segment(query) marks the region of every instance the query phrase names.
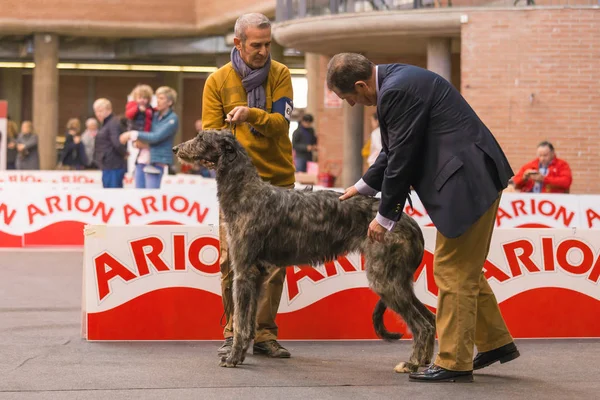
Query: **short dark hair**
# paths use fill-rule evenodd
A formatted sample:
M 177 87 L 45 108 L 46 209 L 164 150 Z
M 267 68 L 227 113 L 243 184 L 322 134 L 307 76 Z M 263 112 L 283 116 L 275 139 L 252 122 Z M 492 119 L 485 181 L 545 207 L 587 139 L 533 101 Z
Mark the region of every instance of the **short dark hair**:
M 538 148 L 541 147 L 547 147 L 551 150 L 550 151 L 554 152 L 554 146 L 548 141 L 543 141 L 538 144 Z
M 354 53 L 340 53 L 332 57 L 328 64 L 327 77 L 327 85 L 330 90 L 336 88 L 343 93 L 355 93 L 355 82 L 360 81 L 365 81 L 371 78 L 372 74 L 373 63 L 362 55 Z
M 310 114 L 306 114 L 302 116 L 302 121 L 310 123 L 312 123 L 314 120 L 313 116 Z

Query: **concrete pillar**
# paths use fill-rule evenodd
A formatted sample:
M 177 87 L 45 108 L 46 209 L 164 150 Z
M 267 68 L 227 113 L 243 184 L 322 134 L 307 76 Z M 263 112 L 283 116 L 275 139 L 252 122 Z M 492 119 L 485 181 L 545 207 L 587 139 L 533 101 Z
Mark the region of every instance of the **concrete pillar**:
M 452 82 L 451 76 L 451 67 L 452 63 L 451 50 L 451 38 L 429 38 L 427 46 L 427 69 L 438 74 L 450 82 Z
M 305 53 L 305 68 L 307 71 L 307 87 L 308 87 L 306 112 L 314 116 L 317 114 L 319 102 L 319 86 L 324 85 L 323 81 L 319 79 L 320 55 L 313 53 Z
M 174 144 L 178 144 L 182 142 L 182 138 L 183 112 L 183 97 L 184 93 L 183 78 L 183 74 L 179 72 L 164 72 L 164 84 L 174 89 L 177 93 L 177 101 L 173 108 L 173 110 L 177 115 L 179 119 L 179 127 L 174 139 Z
M 284 51 L 284 47 L 279 44 L 273 40 L 272 39 L 271 46 L 271 58 L 281 63 L 285 62 L 284 61 L 284 57 L 283 55 Z
M 22 119 L 22 69 L 5 68 L 0 70 L 0 99 L 8 101 L 8 116 L 19 125 Z
M 345 188 L 350 186 L 357 182 L 362 177 L 362 166 L 363 162 L 361 154 L 363 144 L 364 106 L 360 105 L 349 106 L 347 102 L 343 102 L 344 135 L 343 144 L 343 160 L 342 185 Z
M 58 90 L 59 76 L 57 66 L 58 61 L 59 39 L 56 34 L 34 34 L 34 58 L 35 68 L 33 72 L 33 125 L 39 137 L 38 149 L 40 156 L 40 169 L 55 169 L 57 158 L 55 145 L 58 126 Z

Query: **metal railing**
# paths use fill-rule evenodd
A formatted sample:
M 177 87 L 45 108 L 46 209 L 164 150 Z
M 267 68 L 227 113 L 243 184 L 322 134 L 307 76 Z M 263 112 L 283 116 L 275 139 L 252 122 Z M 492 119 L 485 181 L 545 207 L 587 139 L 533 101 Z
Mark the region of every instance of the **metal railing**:
M 594 7 L 600 7 L 600 0 L 277 0 L 276 15 L 276 22 L 282 22 L 288 20 L 317 16 L 365 12 L 421 9 L 457 7 L 530 7 L 541 6 Z

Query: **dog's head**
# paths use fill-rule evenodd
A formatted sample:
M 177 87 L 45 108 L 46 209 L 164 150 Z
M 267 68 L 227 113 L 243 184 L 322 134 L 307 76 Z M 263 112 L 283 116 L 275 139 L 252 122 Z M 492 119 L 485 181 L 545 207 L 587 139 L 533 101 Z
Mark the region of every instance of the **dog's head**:
M 226 159 L 230 160 L 235 159 L 239 145 L 235 138 L 229 130 L 205 130 L 198 133 L 196 137 L 192 139 L 173 147 L 173 152 L 182 162 L 190 164 L 200 164 L 212 169 L 215 169 L 221 159 Z

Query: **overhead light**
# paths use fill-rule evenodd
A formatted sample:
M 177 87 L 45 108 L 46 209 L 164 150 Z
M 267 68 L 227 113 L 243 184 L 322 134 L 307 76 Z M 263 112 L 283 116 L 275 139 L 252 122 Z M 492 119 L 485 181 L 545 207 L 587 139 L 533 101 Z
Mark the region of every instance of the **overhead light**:
M 210 73 L 214 72 L 219 68 L 210 66 L 181 66 L 159 65 L 129 64 L 102 64 L 80 63 L 58 63 L 56 68 L 63 70 L 86 70 L 109 71 L 137 71 L 160 72 L 175 72 L 198 73 Z M 0 68 L 7 68 L 30 69 L 35 68 L 35 63 L 31 62 L 0 62 Z M 306 69 L 298 68 L 291 68 L 289 72 L 293 75 L 306 75 Z
M 192 66 L 183 66 L 182 68 L 182 72 L 187 72 L 206 73 L 210 73 L 214 72 L 218 69 L 217 67 L 199 66 L 196 67 Z

